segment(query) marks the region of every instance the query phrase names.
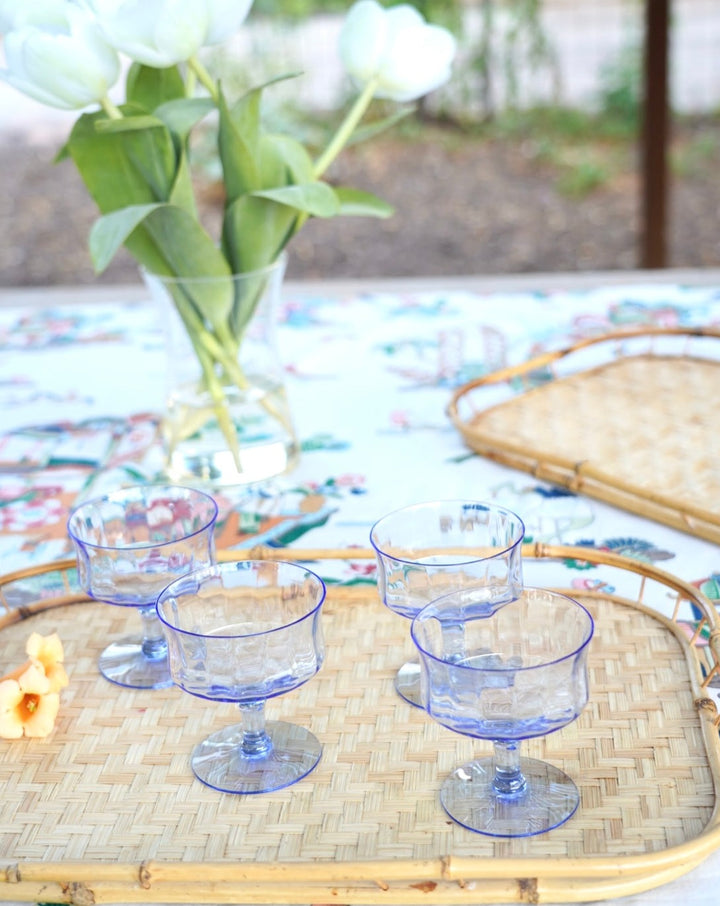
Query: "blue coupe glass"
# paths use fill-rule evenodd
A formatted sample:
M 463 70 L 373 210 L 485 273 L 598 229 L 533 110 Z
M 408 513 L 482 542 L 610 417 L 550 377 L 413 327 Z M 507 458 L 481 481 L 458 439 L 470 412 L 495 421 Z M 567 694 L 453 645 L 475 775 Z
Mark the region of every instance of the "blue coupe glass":
M 446 596 L 426 606 L 411 623 L 411 636 L 420 654 L 422 701 L 431 718 L 454 732 L 493 743 L 494 753 L 458 767 L 441 785 L 440 801 L 451 818 L 470 830 L 498 837 L 528 836 L 545 832 L 567 821 L 578 807 L 579 793 L 573 781 L 560 769 L 543 761 L 519 756 L 521 741 L 558 731 L 578 717 L 588 701 L 587 655 L 594 628 L 592 616 L 581 604 L 560 593 L 545 589 L 525 588 L 517 598 L 489 616 L 481 598 L 467 590 Z
M 194 748 L 190 766 L 200 781 L 217 790 L 233 793 L 262 793 L 286 787 L 307 775 L 318 763 L 323 748 L 311 731 L 290 722 L 265 720 L 265 701 L 295 689 L 315 676 L 325 659 L 320 613 L 326 592 L 323 580 L 296 563 L 249 560 L 221 564 L 187 575 L 168 586 L 158 598 L 157 610 L 168 640 L 171 673 L 177 686 L 199 698 L 239 704 L 242 722 L 212 734 Z
M 459 589 L 482 586 L 487 608 L 499 607 L 514 598 L 522 588 L 522 544 L 525 529 L 521 518 L 511 511 L 491 503 L 471 500 L 448 500 L 411 505 L 382 517 L 371 529 L 370 540 L 376 553 L 378 590 L 381 601 L 392 611 L 410 620 L 432 600 Z M 420 667 L 417 661 L 408 661 L 398 670 L 394 686 L 401 696 L 413 705 L 420 706 Z
M 79 584 L 90 597 L 111 604 L 137 608 L 142 621 L 142 633 L 113 642 L 102 653 L 99 660 L 99 671 L 109 680 L 119 685 L 135 688 L 159 688 L 172 685 L 167 656 L 167 645 L 154 608 L 158 593 L 178 576 L 214 562 L 214 528 L 218 513 L 217 503 L 204 492 L 177 486 L 133 486 L 82 503 L 70 513 L 67 529 L 76 551 Z

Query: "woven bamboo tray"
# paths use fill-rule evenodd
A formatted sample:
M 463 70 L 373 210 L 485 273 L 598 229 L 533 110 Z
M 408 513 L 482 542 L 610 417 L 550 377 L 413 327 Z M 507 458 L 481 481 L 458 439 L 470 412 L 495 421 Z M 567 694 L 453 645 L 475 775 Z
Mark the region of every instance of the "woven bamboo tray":
M 719 674 L 720 632 L 712 603 L 691 586 L 649 565 L 585 548 L 526 545 L 526 563 L 543 571 L 566 557 L 590 561 L 638 587 L 631 597 L 574 592 L 595 614 L 597 629 L 590 653 L 590 702 L 580 719 L 559 733 L 526 744 L 526 754 L 564 766 L 581 789 L 581 807 L 566 825 L 534 838 L 500 842 L 466 831 L 449 820 L 438 803 L 438 788 L 446 773 L 479 750 L 470 740 L 443 729 L 393 693 L 393 673 L 411 649 L 407 622 L 380 606 L 374 586 L 331 587 L 323 616 L 328 657 L 320 673 L 303 688 L 268 703 L 269 718 L 283 716 L 311 727 L 325 745 L 319 768 L 291 788 L 259 797 L 217 794 L 194 779 L 189 764 L 190 749 L 208 733 L 238 720 L 236 708 L 195 699 L 174 688 L 144 693 L 112 686 L 99 676 L 95 660 L 110 636 L 122 635 L 133 612 L 84 600 L 73 588 L 72 560 L 15 574 L 0 581 L 0 664 L 16 664 L 30 630 L 61 633 L 70 677 L 55 730 L 47 740 L 0 741 L 0 900 L 87 904 L 95 903 L 454 904 L 575 902 L 624 895 L 655 887 L 688 872 L 720 845 L 717 788 L 720 766 L 719 717 L 708 686 Z M 370 550 L 309 551 L 260 548 L 224 556 L 311 561 L 322 574 L 321 559 L 371 559 Z M 54 597 L 15 608 L 10 605 L 19 586 L 51 575 L 60 583 Z M 671 618 L 656 613 L 657 601 L 673 609 Z
M 602 335 L 495 372 L 464 385 L 454 393 L 448 407 L 448 415 L 472 450 L 486 457 L 706 539 L 720 543 L 720 459 L 717 440 L 720 417 L 720 329 L 645 328 Z

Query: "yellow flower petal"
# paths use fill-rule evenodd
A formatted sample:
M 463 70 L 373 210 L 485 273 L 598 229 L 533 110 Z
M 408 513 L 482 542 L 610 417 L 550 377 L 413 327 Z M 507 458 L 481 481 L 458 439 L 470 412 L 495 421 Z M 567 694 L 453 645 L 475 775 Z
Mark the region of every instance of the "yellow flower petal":
M 46 675 L 50 684 L 49 692 L 58 692 L 69 684 L 69 680 L 64 667 L 60 662 L 49 669 L 46 668 Z
M 23 704 L 26 712 L 24 722 L 24 732 L 27 737 L 39 738 L 46 737 L 52 731 L 59 708 L 59 695 L 55 693 L 49 693 L 41 696 L 25 696 Z
M 43 636 L 34 631 L 29 638 L 26 645 L 26 651 L 31 658 L 41 662 L 46 675 L 50 681 L 50 692 L 56 692 L 68 685 L 68 677 L 63 665 L 64 653 L 62 643 L 57 633 L 53 633 L 48 636 Z
M 0 681 L 0 737 L 10 739 L 19 738 L 23 735 L 30 737 L 45 737 L 52 731 L 59 708 L 59 695 L 48 691 L 49 683 L 40 666 L 31 663 L 18 680 L 12 679 Z
M 29 657 L 33 658 L 42 662 L 46 669 L 54 667 L 58 663 L 62 663 L 64 659 L 64 653 L 61 640 L 56 632 L 48 636 L 43 636 L 37 632 L 33 632 L 28 639 L 26 646 L 26 651 Z
M 22 674 L 18 677 L 17 681 L 21 689 L 24 694 L 32 694 L 42 696 L 50 692 L 51 685 L 49 680 L 45 673 L 44 668 L 41 662 L 32 659 Z
M 8 739 L 17 738 L 23 736 L 23 724 L 18 707 L 24 699 L 24 695 L 16 679 L 7 679 L 0 681 L 0 737 Z
M 22 697 L 23 693 L 16 679 L 3 679 L 0 683 L 0 714 L 4 713 L 9 710 L 15 707 Z

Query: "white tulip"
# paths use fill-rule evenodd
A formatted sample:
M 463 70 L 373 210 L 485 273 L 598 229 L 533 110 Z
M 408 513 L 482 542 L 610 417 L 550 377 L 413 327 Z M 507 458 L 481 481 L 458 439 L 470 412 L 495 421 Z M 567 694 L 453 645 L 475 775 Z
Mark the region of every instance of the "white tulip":
M 162 68 L 186 61 L 197 54 L 201 47 L 222 42 L 238 29 L 246 17 L 252 4 L 252 0 L 86 0 L 87 4 L 96 14 L 107 39 L 116 49 L 136 61 L 152 67 Z
M 62 25 L 65 20 L 64 14 L 67 5 L 66 0 L 33 0 L 32 4 L 25 0 L 0 0 L 0 34 L 31 24 L 48 25 L 54 23 Z
M 374 0 L 358 0 L 349 11 L 342 28 L 339 41 L 340 57 L 347 72 L 360 86 L 376 81 L 375 96 L 402 102 L 416 99 L 445 83 L 450 77 L 452 64 L 457 48 L 456 40 L 446 28 L 427 24 L 416 8 L 406 4 L 385 9 Z
M 80 109 L 103 100 L 120 75 L 120 64 L 116 52 L 105 42 L 97 25 L 87 12 L 73 3 L 44 1 L 26 14 L 20 12 L 13 21 L 14 25 L 4 36 L 4 49 L 7 68 L 0 71 L 0 78 L 21 92 L 49 106 L 65 109 Z
M 202 45 L 208 28 L 207 6 L 205 0 L 123 0 L 119 2 L 96 0 L 90 4 L 97 14 L 99 23 L 108 42 L 119 51 L 138 62 L 152 67 L 163 68 L 185 61 L 196 54 Z
M 237 32 L 249 13 L 253 0 L 206 0 L 209 15 L 208 32 L 203 44 L 210 45 L 221 43 Z

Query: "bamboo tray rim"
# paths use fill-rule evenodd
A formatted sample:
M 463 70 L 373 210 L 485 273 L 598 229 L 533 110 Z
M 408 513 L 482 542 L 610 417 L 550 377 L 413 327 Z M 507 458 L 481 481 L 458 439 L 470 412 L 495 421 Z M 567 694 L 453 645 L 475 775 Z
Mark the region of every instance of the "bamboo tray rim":
M 627 855 L 490 857 L 447 856 L 425 859 L 283 861 L 240 863 L 229 861 L 180 862 L 149 860 L 140 862 L 78 861 L 21 861 L 0 859 L 0 882 L 8 899 L 78 904 L 130 902 L 183 903 L 283 903 L 332 902 L 353 904 L 385 902 L 398 904 L 471 902 L 476 903 L 514 903 L 583 902 L 649 890 L 689 872 L 720 847 L 720 715 L 713 699 L 702 695 L 709 682 L 720 673 L 720 622 L 713 603 L 695 586 L 653 565 L 595 548 L 537 543 L 523 544 L 523 558 L 542 560 L 576 559 L 633 572 L 642 579 L 637 601 L 615 594 L 582 592 L 583 597 L 594 596 L 634 607 L 655 617 L 685 646 L 690 667 L 692 649 L 703 632 L 713 663 L 706 675 L 691 676 L 713 782 L 715 801 L 709 822 L 695 838 L 657 851 Z M 52 572 L 60 572 L 69 592 L 10 610 L 0 617 L 0 630 L 55 607 L 91 601 L 86 595 L 70 590 L 67 574 L 77 563 L 67 558 L 0 576 L 0 604 L 4 603 L 3 587 L 23 579 Z M 254 559 L 302 561 L 375 559 L 375 552 L 365 548 L 312 549 L 260 547 L 218 552 L 218 562 Z M 690 601 L 701 614 L 694 635 L 689 639 L 670 618 L 642 602 L 645 584 L 649 578 L 676 592 L 676 614 L 682 601 Z M 367 597 L 367 585 L 360 592 L 350 587 L 329 586 L 329 597 L 341 603 Z M 396 883 L 409 885 L 395 890 Z
M 596 346 L 613 345 L 622 350 L 623 344 L 632 341 L 675 339 L 720 341 L 720 327 L 658 327 L 644 326 L 611 331 L 582 339 L 558 349 L 534 356 L 520 363 L 500 369 L 467 382 L 454 390 L 446 407 L 446 414 L 469 448 L 479 454 L 567 488 L 573 492 L 587 495 L 716 543 L 720 543 L 720 516 L 704 501 L 686 502 L 680 507 L 668 489 L 647 491 L 616 475 L 604 464 L 573 456 L 572 451 L 543 451 L 499 437 L 471 421 L 472 416 L 481 416 L 500 410 L 506 405 L 521 398 L 531 399 L 543 393 L 548 384 L 520 389 L 510 398 L 484 408 L 478 405 L 467 419 L 460 411 L 461 405 L 468 404 L 474 391 L 483 391 L 493 386 L 525 378 L 542 369 L 551 368 L 563 360 Z M 718 358 L 661 353 L 647 349 L 630 355 L 623 354 L 570 375 L 555 376 L 551 383 L 598 374 L 628 358 L 644 357 L 703 362 L 720 365 Z

